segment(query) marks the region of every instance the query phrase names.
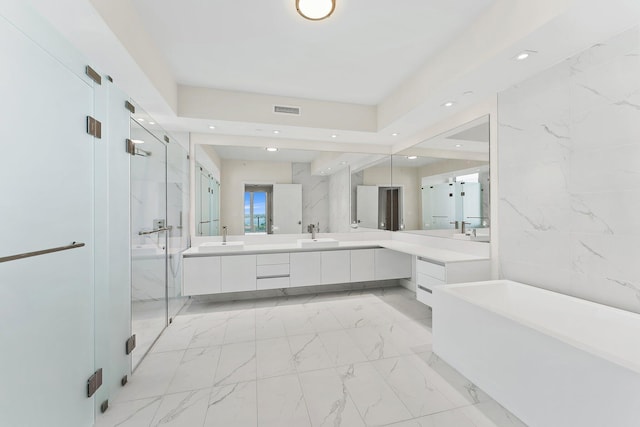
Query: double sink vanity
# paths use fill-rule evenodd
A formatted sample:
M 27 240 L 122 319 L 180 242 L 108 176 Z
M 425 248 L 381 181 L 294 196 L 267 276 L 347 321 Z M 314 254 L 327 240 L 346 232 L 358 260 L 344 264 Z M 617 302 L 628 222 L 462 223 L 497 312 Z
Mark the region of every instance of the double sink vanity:
M 340 240 L 332 238 L 302 239 L 291 239 L 288 243 L 279 238 L 276 243 L 265 243 L 271 239 L 265 236 L 249 244 L 240 241 L 216 242 L 204 242 L 184 252 L 183 277 L 183 295 L 194 296 L 308 287 L 308 286 L 343 285 L 346 290 L 355 283 L 374 286 L 379 282 L 398 280 L 405 287 L 416 290 L 416 299 L 432 307 L 432 292 L 434 287 L 447 284 L 490 279 L 490 259 L 486 257 L 415 243 L 410 243 L 397 240 Z

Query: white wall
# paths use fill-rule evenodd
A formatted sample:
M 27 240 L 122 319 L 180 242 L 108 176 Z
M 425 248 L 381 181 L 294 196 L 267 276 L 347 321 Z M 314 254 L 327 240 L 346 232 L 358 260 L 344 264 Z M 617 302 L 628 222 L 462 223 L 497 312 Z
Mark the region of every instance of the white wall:
M 349 169 L 345 168 L 331 175 L 329 179 L 329 199 L 330 203 L 329 220 L 329 232 L 334 233 L 345 233 L 350 231 L 351 212 L 350 201 L 350 176 Z
M 221 193 L 221 226 L 227 225 L 229 234 L 244 235 L 244 184 L 288 184 L 292 183 L 292 167 L 290 162 L 267 162 L 232 160 L 223 160 L 221 170 Z
M 393 173 L 392 182 L 393 186 L 398 186 L 403 188 L 403 203 L 402 207 L 403 211 L 402 215 L 403 219 L 404 229 L 410 230 L 414 229 L 418 229 L 420 224 L 421 206 L 420 182 L 419 177 L 418 168 L 408 167 L 393 167 Z
M 311 174 L 311 163 L 292 163 L 292 183 L 302 185 L 302 230 L 306 232 L 306 226 L 310 224 L 319 224 L 318 232 L 329 232 L 329 212 L 330 208 L 329 191 L 329 178 L 325 176 L 315 175 Z
M 639 32 L 636 28 L 579 54 L 499 95 L 499 186 L 500 190 L 499 223 L 500 264 L 502 277 L 512 279 L 640 313 L 640 264 L 638 260 L 638 241 L 640 230 L 640 55 Z

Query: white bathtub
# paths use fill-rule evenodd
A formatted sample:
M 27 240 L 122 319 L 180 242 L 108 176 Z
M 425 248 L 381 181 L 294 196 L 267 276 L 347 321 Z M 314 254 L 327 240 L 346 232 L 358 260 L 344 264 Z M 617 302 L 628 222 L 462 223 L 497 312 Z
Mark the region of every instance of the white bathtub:
M 640 426 L 640 315 L 515 282 L 503 280 L 443 286 L 434 289 L 433 336 L 433 351 L 531 427 L 613 427 Z

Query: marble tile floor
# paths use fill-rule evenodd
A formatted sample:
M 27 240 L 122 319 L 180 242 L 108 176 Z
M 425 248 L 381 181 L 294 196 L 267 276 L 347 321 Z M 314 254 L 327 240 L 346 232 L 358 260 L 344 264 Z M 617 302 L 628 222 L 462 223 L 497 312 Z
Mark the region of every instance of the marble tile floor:
M 431 310 L 417 301 L 413 293 L 403 288 L 390 288 L 246 301 L 188 304 L 165 331 L 135 372 L 128 385 L 112 398 L 109 410 L 97 418 L 97 427 L 179 426 L 183 427 L 306 426 L 487 427 L 520 427 L 525 425 L 431 352 Z

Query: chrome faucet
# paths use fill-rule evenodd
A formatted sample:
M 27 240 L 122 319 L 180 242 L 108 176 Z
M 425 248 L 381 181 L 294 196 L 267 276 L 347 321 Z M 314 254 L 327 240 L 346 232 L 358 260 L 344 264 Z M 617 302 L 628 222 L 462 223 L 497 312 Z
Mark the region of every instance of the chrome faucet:
M 466 225 L 470 225 L 471 223 L 466 222 L 462 221 L 460 222 L 461 226 L 461 234 L 466 234 Z
M 316 225 L 314 224 L 309 224 L 307 228 L 310 233 L 312 234 L 312 239 L 315 240 L 316 238 Z
M 223 226 L 222 229 L 222 242 L 225 243 L 227 242 L 228 227 L 227 226 Z

